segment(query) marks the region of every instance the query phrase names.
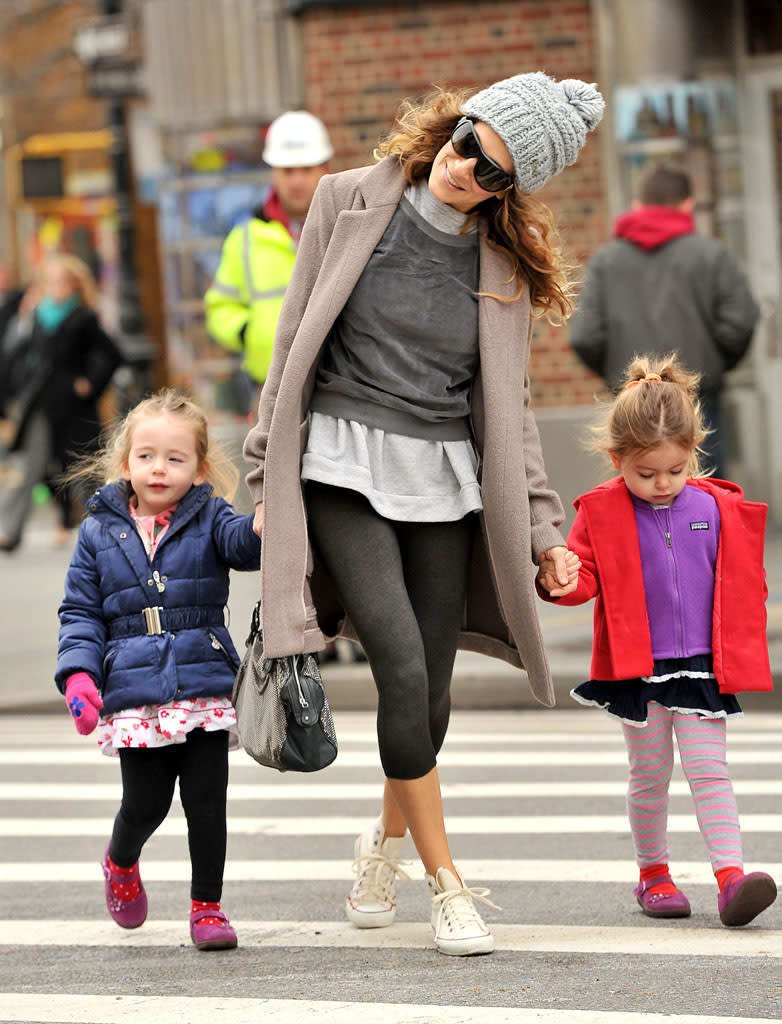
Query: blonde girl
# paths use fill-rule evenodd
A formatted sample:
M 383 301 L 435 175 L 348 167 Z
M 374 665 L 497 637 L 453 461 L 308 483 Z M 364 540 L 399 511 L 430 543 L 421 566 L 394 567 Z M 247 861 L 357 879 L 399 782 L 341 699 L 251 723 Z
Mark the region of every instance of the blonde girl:
M 619 475 L 576 500 L 577 515 L 568 538 L 569 548 L 582 559 L 576 591 L 555 599 L 543 588 L 541 596 L 570 606 L 595 598 L 592 678 L 571 691 L 580 703 L 603 708 L 622 723 L 630 770 L 627 805 L 640 879 L 634 893 L 643 913 L 651 917 L 687 917 L 691 911 L 689 901 L 670 877 L 667 832 L 668 795 L 673 763 L 673 736 L 692 792 L 698 821 L 719 889 L 718 913 L 725 926 L 746 925 L 776 899 L 776 885 L 763 871 L 744 874 L 742 844 L 736 803 L 726 759 L 726 718 L 742 714 L 736 692 L 772 689 L 765 629 L 766 584 L 762 557 L 767 506 L 745 500 L 738 485 L 700 475 L 698 447 L 705 437 L 697 394 L 697 377 L 671 356 L 661 359 L 635 357 L 626 370 L 624 384 L 594 430 L 591 446 L 607 455 Z
M 122 801 L 102 863 L 108 912 L 121 927 L 138 928 L 147 917 L 147 896 L 139 874 L 140 850 L 168 814 L 177 778 L 187 822 L 191 869 L 190 935 L 199 950 L 236 947 L 237 935 L 220 906 L 226 849 L 226 801 L 229 741 L 236 730 L 230 698 L 238 657 L 224 622 L 230 569 L 251 570 L 259 568 L 260 543 L 252 528 L 252 517 L 239 515 L 218 492 L 231 496 L 238 474 L 209 439 L 206 416 L 190 399 L 172 390 L 164 390 L 141 402 L 120 423 L 106 449 L 78 473 L 97 473 L 103 482 L 92 495 L 67 575 L 62 605 L 56 683 L 81 735 L 98 729 L 98 743 L 104 754 L 119 756 L 123 788 Z

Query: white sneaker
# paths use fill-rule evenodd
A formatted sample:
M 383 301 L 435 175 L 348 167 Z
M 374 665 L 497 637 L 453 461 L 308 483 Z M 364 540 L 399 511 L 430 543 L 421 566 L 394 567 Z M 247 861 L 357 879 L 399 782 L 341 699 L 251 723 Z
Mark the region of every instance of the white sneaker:
M 409 879 L 400 859 L 405 841 L 405 837 L 388 837 L 383 840 L 384 830 L 383 821 L 379 819 L 355 839 L 353 869 L 355 881 L 344 906 L 348 920 L 359 928 L 385 927 L 393 923 L 396 910 L 396 878 Z
M 432 913 L 431 920 L 436 945 L 439 951 L 447 955 L 462 956 L 491 953 L 494 949 L 494 938 L 476 909 L 473 900 L 477 899 L 495 909 L 501 909 L 488 899 L 489 889 L 468 889 L 449 869 L 439 868 L 435 876 L 425 875 L 432 899 Z

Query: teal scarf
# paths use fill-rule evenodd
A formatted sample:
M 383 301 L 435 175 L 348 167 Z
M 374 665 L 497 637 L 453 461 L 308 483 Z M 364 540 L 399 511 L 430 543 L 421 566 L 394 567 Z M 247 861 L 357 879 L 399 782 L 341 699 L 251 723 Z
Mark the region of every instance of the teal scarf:
M 45 295 L 35 307 L 35 319 L 47 334 L 53 334 L 67 317 L 80 303 L 79 295 L 73 294 L 61 302 L 57 302 Z

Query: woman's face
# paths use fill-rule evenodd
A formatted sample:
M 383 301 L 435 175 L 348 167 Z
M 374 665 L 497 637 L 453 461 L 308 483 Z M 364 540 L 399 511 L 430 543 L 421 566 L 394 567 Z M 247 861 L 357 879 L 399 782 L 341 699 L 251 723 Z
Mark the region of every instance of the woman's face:
M 75 290 L 74 283 L 68 271 L 63 265 L 53 261 L 45 268 L 43 282 L 44 293 L 55 302 L 64 302 Z
M 473 173 L 477 158 L 462 158 L 455 151 L 449 139 L 438 153 L 434 161 L 428 182 L 429 188 L 434 197 L 461 212 L 466 213 L 488 198 L 501 198 L 504 193 L 488 192 L 477 184 Z M 506 145 L 493 129 L 483 122 L 477 121 L 473 124 L 475 132 L 486 155 L 513 176 L 513 164 Z

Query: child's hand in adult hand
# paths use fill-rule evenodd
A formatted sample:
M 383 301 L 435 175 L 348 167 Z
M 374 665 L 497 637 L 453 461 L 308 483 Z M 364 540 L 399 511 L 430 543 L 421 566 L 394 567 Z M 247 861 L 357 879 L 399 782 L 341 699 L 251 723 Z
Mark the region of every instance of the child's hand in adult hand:
M 88 735 L 96 728 L 99 718 L 99 711 L 103 706 L 103 702 L 93 681 L 87 673 L 81 672 L 75 674 L 69 678 L 66 684 L 65 697 L 68 708 L 73 718 L 77 731 L 83 735 Z
M 551 597 L 562 597 L 575 591 L 578 584 L 578 578 L 581 562 L 577 554 L 562 546 L 557 546 L 543 553 L 540 559 L 537 579 L 540 585 L 548 592 Z

